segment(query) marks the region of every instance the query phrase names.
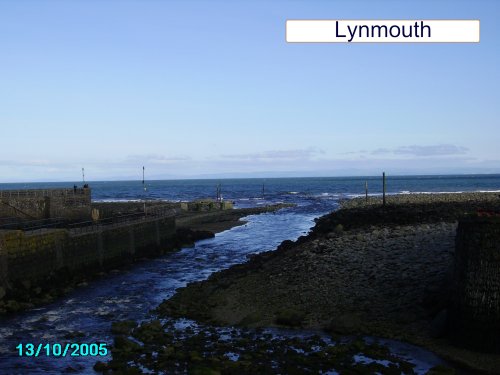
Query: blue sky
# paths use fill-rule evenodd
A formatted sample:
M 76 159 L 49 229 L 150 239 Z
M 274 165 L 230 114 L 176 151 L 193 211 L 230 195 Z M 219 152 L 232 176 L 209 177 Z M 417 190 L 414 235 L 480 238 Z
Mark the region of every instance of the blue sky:
M 145 165 L 150 178 L 249 176 L 301 176 L 372 175 L 384 170 L 393 174 L 473 173 L 500 173 L 499 128 L 500 5 L 498 1 L 346 1 L 166 1 L 61 1 L 0 1 L 0 182 L 79 180 L 83 166 L 88 180 L 136 179 Z M 286 19 L 316 19 L 481 19 L 481 44 L 286 44 L 285 39 Z

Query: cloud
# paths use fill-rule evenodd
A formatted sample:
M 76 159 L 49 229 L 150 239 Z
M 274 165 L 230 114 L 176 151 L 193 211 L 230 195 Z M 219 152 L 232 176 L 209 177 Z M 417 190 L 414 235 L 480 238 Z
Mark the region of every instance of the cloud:
M 371 151 L 371 155 L 382 155 L 386 154 L 399 155 L 404 155 L 420 157 L 447 156 L 463 155 L 468 153 L 469 149 L 465 147 L 451 144 L 439 144 L 440 145 L 417 146 L 419 145 L 403 146 L 396 148 L 381 148 Z
M 15 167 L 21 167 L 46 166 L 50 164 L 51 163 L 47 160 L 41 159 L 32 159 L 28 160 L 0 160 L 0 165 L 3 165 Z
M 87 156 L 86 159 L 74 160 L 70 158 L 59 160 L 44 160 L 35 156 L 24 159 L 16 159 L 0 161 L 0 182 L 29 181 L 81 181 L 81 167 L 85 167 L 85 173 L 87 181 L 108 180 L 140 180 L 142 176 L 142 166 L 145 165 L 147 179 L 192 178 L 244 177 L 267 176 L 321 176 L 378 175 L 385 170 L 389 175 L 402 174 L 496 173 L 500 172 L 500 161 L 479 159 L 468 153 L 465 147 L 442 144 L 433 146 L 409 146 L 359 151 L 357 155 L 343 155 L 336 158 L 329 157 L 320 149 L 311 147 L 301 149 L 275 150 L 219 156 L 212 158 L 202 158 L 183 156 L 166 156 L 159 153 L 149 153 L 118 156 L 109 160 Z
M 261 161 L 284 160 L 308 160 L 319 154 L 324 154 L 324 151 L 313 147 L 305 149 L 283 150 L 277 150 L 265 151 L 257 153 L 237 154 L 225 155 L 221 155 L 221 158 L 226 159 L 240 160 L 251 161 Z
M 187 156 L 172 156 L 168 157 L 163 155 L 155 154 L 146 154 L 142 155 L 138 154 L 139 155 L 128 155 L 125 163 L 129 163 L 158 164 L 168 164 L 182 162 L 191 160 L 191 158 Z

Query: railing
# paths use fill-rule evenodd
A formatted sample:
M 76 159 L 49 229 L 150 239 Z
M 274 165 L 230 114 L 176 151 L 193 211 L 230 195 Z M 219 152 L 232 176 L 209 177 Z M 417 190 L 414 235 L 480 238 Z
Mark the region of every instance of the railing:
M 96 221 L 89 221 L 71 224 L 67 227 L 70 232 L 70 234 L 75 235 L 93 232 L 105 229 L 109 229 L 132 223 L 144 222 L 156 220 L 160 218 L 173 216 L 177 215 L 175 209 L 166 209 L 164 210 L 158 210 L 158 212 L 152 213 L 148 211 L 146 213 L 137 213 L 111 217 Z
M 41 229 L 60 227 L 63 227 L 67 225 L 67 220 L 62 218 L 52 218 L 50 219 L 45 219 L 26 221 L 20 221 L 8 223 L 0 225 L 0 230 L 16 230 L 31 231 Z
M 74 223 L 70 223 L 67 219 L 61 218 L 44 219 L 28 221 L 15 221 L 14 217 L 12 222 L 0 225 L 0 230 L 23 230 L 28 235 L 40 233 L 48 229 L 56 229 L 54 228 L 67 229 L 72 234 L 81 234 L 101 230 L 105 228 L 107 229 L 130 223 L 136 222 L 153 220 L 164 217 L 175 216 L 178 212 L 170 206 L 159 206 L 157 207 L 147 207 L 146 213 L 142 212 L 104 218 L 97 221 L 87 221 Z
M 160 206 L 156 206 L 146 207 L 146 215 L 167 216 L 171 215 L 175 215 L 178 211 L 170 205 L 162 205 Z
M 57 196 L 78 195 L 84 195 L 89 194 L 90 189 L 86 188 L 77 188 L 75 189 L 37 189 L 15 190 L 0 190 L 0 198 L 30 197 L 53 197 Z
M 10 204 L 6 202 L 0 201 L 0 205 L 1 204 L 10 208 L 11 209 L 13 209 L 16 213 L 20 213 L 25 216 L 31 218 L 35 218 L 34 216 L 25 212 L 17 207 Z

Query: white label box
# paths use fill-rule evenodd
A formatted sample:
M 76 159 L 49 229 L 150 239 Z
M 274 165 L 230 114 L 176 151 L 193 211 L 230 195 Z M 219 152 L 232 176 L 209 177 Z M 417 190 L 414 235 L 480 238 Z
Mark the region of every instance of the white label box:
M 286 20 L 286 42 L 291 43 L 480 43 L 480 20 L 423 20 L 416 20 Z

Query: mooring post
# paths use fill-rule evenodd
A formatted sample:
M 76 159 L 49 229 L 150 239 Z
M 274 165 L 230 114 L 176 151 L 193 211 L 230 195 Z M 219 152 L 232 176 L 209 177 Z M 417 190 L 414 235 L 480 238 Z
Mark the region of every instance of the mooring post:
M 365 181 L 365 198 L 367 204 L 368 202 L 368 183 L 369 182 Z
M 384 171 L 383 173 L 383 205 L 385 208 L 386 204 L 386 176 Z

